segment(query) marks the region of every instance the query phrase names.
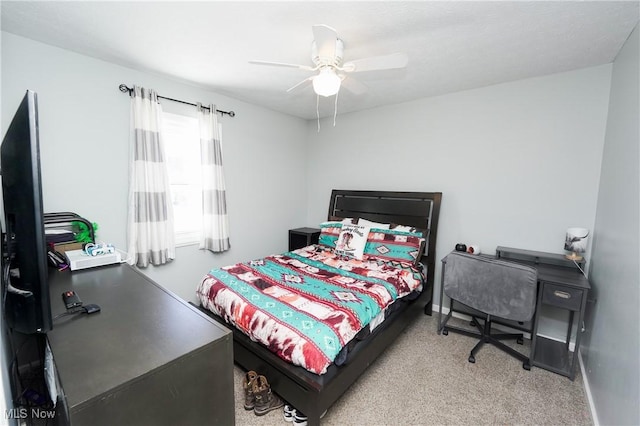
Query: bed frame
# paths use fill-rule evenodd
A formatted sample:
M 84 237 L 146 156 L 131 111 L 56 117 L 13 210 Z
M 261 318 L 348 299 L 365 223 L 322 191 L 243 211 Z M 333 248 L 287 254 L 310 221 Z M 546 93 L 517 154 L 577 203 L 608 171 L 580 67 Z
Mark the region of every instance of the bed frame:
M 406 304 L 405 308 L 394 313 L 375 329 L 365 345 L 359 344 L 350 354 L 348 363 L 341 366 L 332 365 L 324 375 L 316 375 L 300 367 L 286 362 L 239 331 L 232 328 L 234 339 L 234 361 L 246 371 L 252 370 L 267 377 L 272 389 L 286 401 L 307 415 L 309 425 L 320 425 L 320 415 L 332 405 L 358 378 L 422 311 L 431 316 L 432 310 L 437 228 L 442 194 L 438 192 L 392 192 L 332 190 L 328 218 L 360 217 L 377 222 L 402 224 L 430 230 L 429 236 L 422 263 L 427 266 L 427 284 L 418 298 Z M 207 314 L 226 325 L 223 320 L 208 311 L 201 308 Z

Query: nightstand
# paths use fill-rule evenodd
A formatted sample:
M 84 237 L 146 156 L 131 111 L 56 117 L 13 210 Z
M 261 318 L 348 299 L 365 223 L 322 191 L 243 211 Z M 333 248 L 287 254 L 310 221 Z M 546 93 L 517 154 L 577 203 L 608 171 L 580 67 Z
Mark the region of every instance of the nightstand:
M 497 257 L 527 264 L 536 267 L 538 274 L 538 285 L 537 302 L 531 348 L 532 358 L 532 365 L 566 376 L 573 380 L 575 376 L 575 370 L 582 331 L 584 330 L 584 315 L 590 284 L 588 280 L 571 260 L 566 259 L 564 255 L 503 247 L 498 247 L 495 252 Z M 557 340 L 538 335 L 538 328 L 543 311 L 563 311 L 568 312 L 567 330 L 566 338 L 562 342 Z M 570 350 L 570 343 L 573 336 L 573 325 L 577 314 L 577 322 L 573 351 Z M 584 263 L 580 263 L 580 268 L 584 268 Z
M 320 233 L 320 229 L 316 228 L 303 227 L 289 230 L 289 252 L 312 244 L 317 244 L 319 239 Z

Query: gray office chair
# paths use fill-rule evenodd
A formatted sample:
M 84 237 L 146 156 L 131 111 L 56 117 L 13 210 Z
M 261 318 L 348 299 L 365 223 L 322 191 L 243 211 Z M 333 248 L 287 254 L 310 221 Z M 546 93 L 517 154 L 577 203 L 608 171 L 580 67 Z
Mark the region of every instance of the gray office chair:
M 443 259 L 442 288 L 440 297 L 439 326 L 438 333 L 446 335 L 451 331 L 480 339 L 470 354 L 468 361 L 475 364 L 475 355 L 485 343 L 490 343 L 523 362 L 523 368 L 530 371 L 530 358 L 501 342 L 506 339 L 516 339 L 519 344 L 523 344 L 523 335 L 512 333 L 491 334 L 491 328 L 494 317 L 523 323 L 531 320 L 534 314 L 536 305 L 537 271 L 532 267 L 491 257 L 474 255 L 460 252 L 452 252 Z M 478 332 L 448 325 L 454 300 L 486 315 L 483 326 L 480 324 L 479 315 L 472 314 L 471 326 L 477 326 Z M 441 323 L 443 299 L 442 292 L 451 299 L 449 312 L 445 320 Z

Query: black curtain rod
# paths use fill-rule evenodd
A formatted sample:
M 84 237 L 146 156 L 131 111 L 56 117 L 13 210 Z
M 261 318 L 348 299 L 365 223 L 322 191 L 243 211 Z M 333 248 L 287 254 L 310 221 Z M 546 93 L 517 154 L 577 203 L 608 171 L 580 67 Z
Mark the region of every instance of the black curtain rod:
M 163 99 L 176 102 L 193 106 L 198 106 L 193 103 L 180 100 L 157 95 L 157 97 Z M 128 93 L 130 96 L 133 89 L 123 84 L 119 84 L 119 90 L 124 93 Z M 216 111 L 222 115 L 228 115 L 231 117 L 235 117 L 235 111 L 225 111 L 216 109 Z M 203 106 L 202 108 L 211 109 L 208 107 Z

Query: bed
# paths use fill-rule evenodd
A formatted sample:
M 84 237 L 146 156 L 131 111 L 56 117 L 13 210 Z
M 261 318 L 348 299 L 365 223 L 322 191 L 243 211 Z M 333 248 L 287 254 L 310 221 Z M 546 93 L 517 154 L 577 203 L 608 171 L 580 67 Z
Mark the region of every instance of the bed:
M 310 425 L 320 424 L 320 415 L 330 407 L 420 313 L 431 315 L 435 264 L 435 249 L 441 192 L 392 192 L 333 190 L 331 195 L 327 223 L 323 225 L 320 244 L 285 253 L 210 271 L 198 286 L 203 311 L 232 330 L 234 337 L 234 361 L 244 369 L 256 371 L 267 377 L 272 389 L 287 402 L 306 414 Z M 220 294 L 232 294 L 229 288 L 220 289 L 222 277 L 231 275 L 252 283 L 271 282 L 270 269 L 264 264 L 275 265 L 276 270 L 293 265 L 302 269 L 286 278 L 294 284 L 299 274 L 308 282 L 316 283 L 319 274 L 328 275 L 329 284 L 339 286 L 345 279 L 353 281 L 352 277 L 361 274 L 374 277 L 364 287 L 376 294 L 357 293 L 359 299 L 375 300 L 359 313 L 351 304 L 341 321 L 334 321 L 348 338 L 332 351 L 308 354 L 308 348 L 321 346 L 317 341 L 312 345 L 307 342 L 306 349 L 276 347 L 270 340 L 247 336 L 249 321 L 254 329 L 256 321 L 249 319 L 243 327 L 242 320 L 222 311 L 226 305 L 237 307 L 237 300 L 224 299 Z M 418 251 L 412 251 L 415 262 L 402 262 L 398 271 L 388 270 L 387 263 L 366 256 L 358 262 L 335 249 L 342 247 L 338 239 L 337 247 L 327 250 L 327 240 L 335 230 L 327 229 L 347 218 L 357 218 L 360 225 L 369 222 L 404 225 L 387 231 L 378 230 L 378 225 L 367 224 L 371 231 L 381 235 L 415 233 L 423 237 L 424 243 Z M 357 317 L 366 325 L 363 330 L 351 329 L 347 318 Z M 383 269 L 370 272 L 368 264 L 375 261 L 385 265 Z M 393 293 L 402 299 L 389 302 L 386 293 Z M 341 269 L 347 269 L 346 278 L 333 273 Z M 212 307 L 204 294 L 220 303 Z M 316 268 L 322 261 L 332 266 Z M 214 293 L 212 288 L 216 286 L 217 299 L 209 295 Z M 239 328 L 228 326 L 227 321 L 235 323 Z M 247 294 L 241 294 L 244 299 L 251 299 Z M 304 357 L 294 356 L 304 352 Z M 285 335 L 287 343 L 292 339 Z M 281 302 L 274 296 L 275 303 Z

